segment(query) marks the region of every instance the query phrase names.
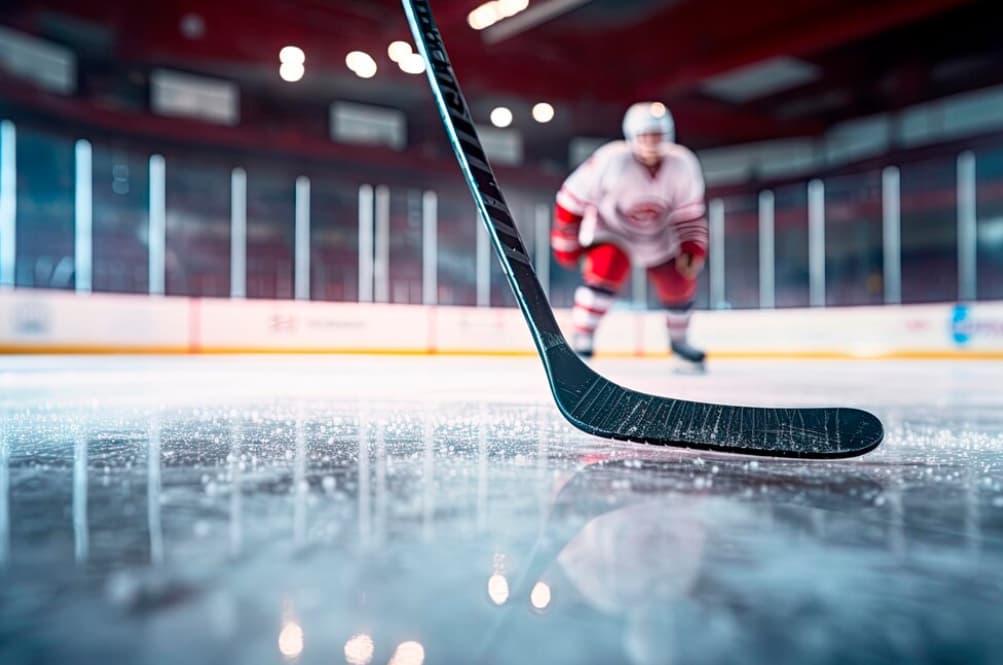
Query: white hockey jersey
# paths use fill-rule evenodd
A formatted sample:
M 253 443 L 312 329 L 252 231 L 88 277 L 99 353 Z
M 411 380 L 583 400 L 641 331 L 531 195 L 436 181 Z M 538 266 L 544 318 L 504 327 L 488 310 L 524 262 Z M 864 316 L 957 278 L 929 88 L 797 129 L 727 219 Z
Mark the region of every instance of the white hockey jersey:
M 704 182 L 698 159 L 689 149 L 674 143 L 662 143 L 662 158 L 658 171 L 654 172 L 636 159 L 626 141 L 615 141 L 601 147 L 567 178 L 557 196 L 557 204 L 572 214 L 583 218 L 579 234 L 581 245 L 587 246 L 610 242 L 627 251 L 633 262 L 648 267 L 660 264 L 677 255 L 683 242 L 690 241 L 705 250 L 707 245 L 707 223 L 705 217 Z

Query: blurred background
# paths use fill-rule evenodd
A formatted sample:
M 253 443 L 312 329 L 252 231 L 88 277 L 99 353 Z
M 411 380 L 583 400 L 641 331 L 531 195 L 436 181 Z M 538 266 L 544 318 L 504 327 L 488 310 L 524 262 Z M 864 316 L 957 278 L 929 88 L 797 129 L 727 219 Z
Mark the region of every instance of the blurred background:
M 511 307 L 515 304 L 482 230 L 443 131 L 397 0 L 305 0 L 125 3 L 100 0 L 2 0 L 0 18 L 0 287 L 200 297 Z M 545 245 L 555 191 L 568 172 L 602 142 L 618 138 L 623 111 L 634 100 L 662 99 L 675 115 L 680 142 L 697 151 L 706 172 L 712 237 L 709 270 L 701 277 L 699 308 L 744 309 L 971 301 L 1003 298 L 1003 48 L 993 0 L 815 0 L 737 4 L 728 0 L 436 0 L 432 5 L 493 164 L 555 307 L 569 307 L 578 277 L 553 265 Z M 623 301 L 633 309 L 656 308 L 643 280 L 634 279 Z

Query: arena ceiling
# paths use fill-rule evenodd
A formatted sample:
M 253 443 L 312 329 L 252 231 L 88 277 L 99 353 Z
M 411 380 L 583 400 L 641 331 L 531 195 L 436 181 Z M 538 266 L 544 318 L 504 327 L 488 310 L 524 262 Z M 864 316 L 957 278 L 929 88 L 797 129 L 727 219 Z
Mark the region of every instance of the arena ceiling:
M 681 136 L 696 148 L 820 132 L 838 120 L 889 110 L 1003 81 L 1003 49 L 996 33 L 994 1 L 926 0 L 765 0 L 755 3 L 714 0 L 535 0 L 522 19 L 479 32 L 468 26 L 467 17 L 483 0 L 433 0 L 432 4 L 459 76 L 475 111 L 485 116 L 495 104 L 508 104 L 516 113 L 516 123 L 531 140 L 565 146 L 570 135 L 615 135 L 623 108 L 640 98 L 664 99 L 675 113 Z M 133 2 L 114 0 L 6 0 L 0 23 L 67 45 L 78 55 L 81 81 L 78 96 L 88 104 L 140 110 L 146 100 L 146 76 L 152 67 L 167 66 L 238 80 L 244 97 L 243 117 L 247 123 L 303 125 L 297 116 L 339 98 L 405 108 L 412 120 L 435 119 L 424 79 L 401 72 L 387 57 L 387 44 L 409 36 L 398 0 L 240 0 Z M 306 77 L 294 85 L 278 78 L 278 51 L 287 44 L 298 44 L 307 54 Z M 362 80 L 345 68 L 345 55 L 355 49 L 373 54 L 380 69 L 374 78 Z M 553 103 L 558 116 L 547 126 L 528 119 L 528 108 L 538 100 Z

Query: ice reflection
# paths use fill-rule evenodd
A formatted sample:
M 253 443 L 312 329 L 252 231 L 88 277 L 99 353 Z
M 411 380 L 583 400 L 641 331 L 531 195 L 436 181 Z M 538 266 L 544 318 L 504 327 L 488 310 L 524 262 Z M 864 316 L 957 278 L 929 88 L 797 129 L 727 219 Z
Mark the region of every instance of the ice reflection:
M 431 405 L 426 403 L 421 415 L 422 425 L 422 441 L 423 451 L 422 474 L 422 514 L 423 538 L 427 541 L 431 540 L 434 535 L 435 487 L 435 462 L 434 458 L 435 430 L 434 413 Z
M 243 492 L 242 487 L 244 463 L 242 457 L 243 453 L 244 429 L 240 416 L 235 414 L 230 426 L 230 451 L 228 456 L 229 470 L 231 485 L 229 509 L 229 549 L 230 555 L 235 557 L 241 553 L 243 546 L 243 519 L 242 512 Z
M 488 516 L 488 439 L 486 411 L 486 404 L 482 402 L 477 405 L 479 415 L 477 433 L 478 464 L 477 471 L 477 492 L 476 515 L 478 531 L 483 531 L 487 528 Z
M 506 603 L 509 597 L 509 586 L 508 581 L 504 575 L 496 573 L 491 575 L 488 581 L 488 594 L 493 603 L 500 606 Z
M 72 655 L 82 648 L 117 648 L 137 662 L 234 663 L 261 665 L 289 659 L 350 665 L 394 662 L 609 663 L 730 662 L 738 652 L 759 663 L 783 649 L 791 662 L 816 662 L 819 652 L 852 662 L 856 647 L 905 663 L 913 643 L 933 654 L 949 645 L 970 645 L 969 662 L 984 662 L 997 630 L 1003 503 L 997 436 L 986 434 L 984 442 L 951 448 L 939 422 L 919 430 L 920 443 L 910 449 L 892 427 L 888 449 L 853 463 L 756 460 L 645 448 L 594 439 L 574 432 L 548 407 L 465 400 L 373 402 L 349 397 L 276 396 L 249 403 L 201 401 L 193 406 L 151 406 L 85 419 L 58 406 L 33 407 L 0 434 L 0 553 L 6 560 L 0 592 L 0 624 L 24 626 L 25 639 L 53 650 L 45 662 L 93 662 Z M 275 615 L 276 598 L 296 598 L 296 614 Z M 82 543 L 87 565 L 69 566 Z M 37 598 L 46 622 L 24 603 Z M 0 643 L 0 662 L 22 662 L 7 655 Z M 895 615 L 895 626 L 872 618 Z
M 374 522 L 375 541 L 378 546 L 383 543 L 386 537 L 388 513 L 387 478 L 386 424 L 385 418 L 381 417 L 377 421 L 376 434 L 374 507 L 375 511 Z
M 147 508 L 151 563 L 155 565 L 162 563 L 164 556 L 163 531 L 161 520 L 161 449 L 162 445 L 161 432 L 161 413 L 158 411 L 151 415 L 148 428 L 147 459 Z
M 964 495 L 964 529 L 966 548 L 969 555 L 973 558 L 978 557 L 981 547 L 981 541 L 979 525 L 980 517 L 978 481 L 972 468 L 968 467 L 965 472 Z
M 359 410 L 357 415 L 358 421 L 358 455 L 357 472 L 358 494 L 358 517 L 359 543 L 363 549 L 368 549 L 371 543 L 371 524 L 372 520 L 370 474 L 370 433 L 369 429 L 371 416 L 369 409 L 363 406 Z
M 552 594 L 550 586 L 544 582 L 540 581 L 534 586 L 530 594 L 530 601 L 533 608 L 540 611 L 544 610 L 550 605 Z
M 301 402 L 296 408 L 294 441 L 295 445 L 293 481 L 294 506 L 293 515 L 293 541 L 298 548 L 304 545 L 306 537 L 306 500 L 308 489 L 306 478 L 306 419 L 304 406 Z
M 394 653 L 389 662 L 389 665 L 422 665 L 425 658 L 425 653 L 423 645 L 416 641 L 407 641 L 398 645 Z
M 304 634 L 300 625 L 293 621 L 286 621 L 282 627 L 278 637 L 278 647 L 281 654 L 288 659 L 294 659 L 299 657 L 303 651 L 304 647 Z
M 8 427 L 6 421 L 0 420 L 0 566 L 5 566 L 10 556 L 10 509 L 9 505 L 10 497 L 9 463 L 10 449 Z
M 344 648 L 344 653 L 345 659 L 348 665 L 369 665 L 372 661 L 375 649 L 373 640 L 370 635 L 363 633 L 359 633 L 354 635 L 346 641 Z
M 85 562 L 88 556 L 89 546 L 89 534 L 87 506 L 88 500 L 88 432 L 86 426 L 79 425 L 74 438 L 73 491 L 73 505 L 72 509 L 73 517 L 74 547 L 75 558 L 78 563 Z

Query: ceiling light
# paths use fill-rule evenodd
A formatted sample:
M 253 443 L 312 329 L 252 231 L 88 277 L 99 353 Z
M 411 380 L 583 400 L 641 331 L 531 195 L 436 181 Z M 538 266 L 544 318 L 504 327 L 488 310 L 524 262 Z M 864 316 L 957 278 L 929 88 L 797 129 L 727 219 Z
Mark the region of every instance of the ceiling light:
M 305 61 L 305 55 L 302 49 L 296 46 L 289 45 L 284 47 L 280 50 L 279 57 L 280 62 L 298 64 L 302 65 Z
M 186 38 L 194 40 L 200 39 L 205 35 L 206 27 L 205 22 L 201 15 L 193 13 L 187 13 L 181 18 L 180 27 L 181 32 Z
M 476 30 L 482 30 L 492 25 L 502 18 L 495 2 L 488 2 L 476 8 L 468 14 L 468 23 L 470 27 Z
M 372 78 L 376 73 L 378 68 L 374 59 L 367 53 L 360 51 L 352 51 L 346 57 L 345 61 L 348 68 L 361 78 Z
M 540 123 L 546 123 L 551 121 L 555 114 L 554 107 L 548 103 L 540 102 L 535 105 L 532 109 L 532 115 L 535 120 Z
M 506 18 L 512 17 L 527 9 L 529 5 L 529 0 L 491 0 L 480 5 L 468 14 L 468 23 L 474 30 L 483 30 Z
M 504 18 L 510 17 L 526 9 L 529 4 L 529 0 L 497 0 L 496 4 L 498 13 Z
M 279 75 L 284 81 L 291 82 L 297 82 L 303 78 L 305 71 L 303 64 L 296 62 L 287 61 L 282 63 L 279 70 Z
M 409 42 L 398 40 L 391 43 L 388 48 L 388 55 L 391 60 L 396 63 L 400 63 L 403 59 L 412 54 L 412 48 Z
M 490 118 L 493 125 L 500 128 L 508 127 L 513 122 L 513 114 L 507 107 L 497 107 L 491 111 Z
M 401 70 L 410 74 L 422 74 L 425 70 L 425 62 L 421 55 L 417 53 L 410 53 L 400 60 L 398 64 Z

